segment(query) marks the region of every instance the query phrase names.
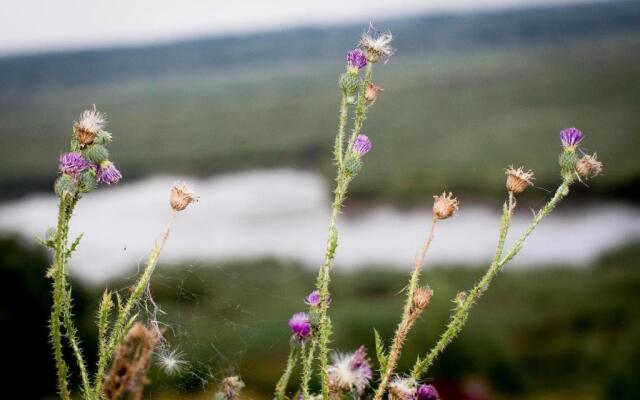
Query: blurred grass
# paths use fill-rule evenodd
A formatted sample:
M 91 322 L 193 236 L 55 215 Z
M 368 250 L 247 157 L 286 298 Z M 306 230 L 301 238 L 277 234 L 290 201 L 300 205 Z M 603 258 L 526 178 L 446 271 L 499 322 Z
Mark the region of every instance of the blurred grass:
M 592 193 L 637 197 L 640 166 L 635 150 L 640 146 L 640 77 L 636 71 L 640 60 L 640 33 L 634 31 L 513 45 L 487 46 L 431 51 L 410 47 L 403 51 L 400 37 L 398 55 L 387 65 L 376 67 L 375 81 L 386 89 L 371 112 L 365 130 L 376 146 L 367 159 L 366 169 L 355 183 L 354 194 L 381 199 L 411 202 L 446 188 L 489 195 L 502 191 L 502 169 L 509 164 L 524 165 L 536 171 L 540 187 L 551 188 L 557 176 L 558 131 L 573 124 L 587 132 L 586 147 L 597 152 L 606 164 L 604 177 L 593 182 Z M 22 89 L 9 86 L 0 92 L 0 188 L 7 192 L 49 187 L 55 174 L 56 152 L 65 151 L 72 122 L 82 108 L 94 102 L 111 117 L 109 128 L 114 134 L 113 157 L 128 178 L 164 172 L 206 175 L 226 170 L 277 165 L 317 168 L 329 177 L 333 174 L 328 155 L 333 142 L 338 96 L 337 77 L 344 64 L 339 52 L 329 60 L 310 57 L 307 63 L 283 62 L 266 57 L 229 69 L 212 68 L 183 73 L 68 84 L 51 84 Z

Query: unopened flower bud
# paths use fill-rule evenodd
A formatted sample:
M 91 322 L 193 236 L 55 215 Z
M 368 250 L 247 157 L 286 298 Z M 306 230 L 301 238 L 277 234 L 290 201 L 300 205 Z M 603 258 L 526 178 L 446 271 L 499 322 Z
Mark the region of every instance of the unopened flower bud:
M 463 291 L 462 292 L 458 292 L 456 296 L 454 301 L 458 307 L 462 307 L 467 297 L 467 293 Z
M 352 156 L 345 161 L 345 165 L 344 166 L 346 173 L 350 176 L 355 176 L 359 173 L 362 168 L 362 162 L 359 158 L 355 157 Z
M 447 194 L 445 190 L 442 195 L 438 196 L 433 196 L 434 198 L 433 213 L 436 218 L 442 220 L 450 217 L 455 214 L 458 210 L 458 200 L 454 197 L 452 193 Z
M 86 148 L 83 153 L 86 159 L 91 162 L 96 164 L 100 164 L 109 158 L 109 153 L 106 147 L 102 145 L 94 143 Z
M 357 91 L 360 84 L 360 77 L 357 71 L 351 70 L 346 73 L 342 74 L 339 82 L 340 86 L 346 95 L 354 95 Z
M 413 297 L 412 304 L 412 312 L 421 312 L 429 305 L 433 292 L 429 287 L 418 287 L 415 292 Z
M 353 145 L 353 149 L 354 153 L 360 157 L 366 154 L 370 151 L 372 147 L 372 143 L 368 137 L 363 134 L 359 134 L 354 141 Z
M 507 176 L 506 185 L 507 190 L 515 194 L 518 194 L 522 192 L 527 188 L 533 184 L 534 175 L 532 171 L 526 171 L 521 167 L 517 169 L 513 168 L 511 165 L 505 172 Z
M 105 123 L 105 119 L 103 114 L 97 111 L 95 105 L 93 105 L 92 109 L 84 111 L 80 116 L 79 120 L 74 123 L 74 129 L 77 140 L 81 145 L 85 146 L 93 143 L 96 138 L 96 136 L 102 129 Z
M 94 171 L 88 170 L 80 174 L 78 178 L 78 188 L 80 192 L 87 193 L 92 191 L 97 188 L 98 183 Z
M 597 160 L 597 152 L 592 155 L 584 155 L 576 164 L 576 171 L 580 177 L 585 178 L 589 178 L 594 177 L 598 175 L 602 172 L 603 166 L 602 162 Z
M 380 92 L 384 90 L 383 88 L 372 83 L 369 83 L 365 92 L 365 99 L 369 102 L 374 102 L 377 98 L 380 93 Z
M 70 196 L 74 194 L 76 190 L 76 185 L 73 177 L 65 173 L 63 173 L 55 182 L 54 190 L 58 197 L 63 198 Z
M 173 210 L 177 211 L 181 211 L 183 210 L 192 203 L 198 201 L 198 196 L 186 186 L 183 182 L 182 184 L 177 184 L 172 187 L 170 195 L 170 204 Z

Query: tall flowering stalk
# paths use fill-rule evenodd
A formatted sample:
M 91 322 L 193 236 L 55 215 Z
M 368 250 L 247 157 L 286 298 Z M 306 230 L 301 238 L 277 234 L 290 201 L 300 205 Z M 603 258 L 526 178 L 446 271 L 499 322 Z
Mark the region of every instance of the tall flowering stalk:
M 407 297 L 403 313 L 402 318 L 396 330 L 388 355 L 378 354 L 384 360 L 381 375 L 380 383 L 375 393 L 374 400 L 380 400 L 384 394 L 387 386 L 397 364 L 405 340 L 410 330 L 421 313 L 428 305 L 433 294 L 432 290 L 427 287 L 419 287 L 420 273 L 428 251 L 433 240 L 436 224 L 439 220 L 443 220 L 448 218 L 455 214 L 458 209 L 458 202 L 450 192 L 447 196 L 446 192 L 439 196 L 434 196 L 433 215 L 431 226 L 428 236 L 416 261 L 407 289 Z
M 505 254 L 503 250 L 513 212 L 516 206 L 515 195 L 520 193 L 532 185 L 533 173 L 520 168 L 516 169 L 510 167 L 507 171 L 507 178 L 506 185 L 509 196 L 504 204 L 496 252 L 492 262 L 484 275 L 470 291 L 458 293 L 455 300 L 456 307 L 446 328 L 439 340 L 423 360 L 418 359 L 415 364 L 411 373 L 412 378 L 417 381 L 424 375 L 435 360 L 462 330 L 467 320 L 472 307 L 486 291 L 494 278 L 522 249 L 525 241 L 543 219 L 552 212 L 562 199 L 568 195 L 570 186 L 579 178 L 587 179 L 597 175 L 602 171 L 602 163 L 597 160 L 595 155 L 585 155 L 581 157 L 577 154 L 578 146 L 584 137 L 583 133 L 575 128 L 567 128 L 560 133 L 561 144 L 563 149 L 559 158 L 560 170 L 562 181 L 552 197 L 542 209 L 537 212 L 530 223 L 511 248 Z
M 50 334 L 53 347 L 57 374 L 57 384 L 60 397 L 65 400 L 72 399 L 68 383 L 69 369 L 64 350 L 66 341 L 71 350 L 80 374 L 82 397 L 89 400 L 104 399 L 103 384 L 105 370 L 115 351 L 135 322 L 137 315 L 131 315 L 137 303 L 148 288 L 149 281 L 163 246 L 166 242 L 177 212 L 185 209 L 192 202 L 198 198 L 183 185 L 172 188 L 170 200 L 172 211 L 169 223 L 161 240 L 150 253 L 145 270 L 125 303 L 116 295 L 118 309 L 114 325 L 110 328 L 110 316 L 113 305 L 113 294 L 105 290 L 97 313 L 98 333 L 98 363 L 96 373 L 92 380 L 82 352 L 72 311 L 72 292 L 68 280 L 68 261 L 79 244 L 82 234 L 69 245 L 69 225 L 76 206 L 83 195 L 92 191 L 100 184 L 114 185 L 122 178 L 122 174 L 109 159 L 108 145 L 112 139 L 111 134 L 103 130 L 106 121 L 103 114 L 94 108 L 84 111 L 78 121 L 74 123 L 74 134 L 71 140 L 70 151 L 59 157 L 59 175 L 54 187 L 59 203 L 57 228 L 41 242 L 54 251 L 53 263 L 46 275 L 52 279 L 53 302 L 50 320 Z M 151 321 L 155 336 L 160 337 L 155 321 Z

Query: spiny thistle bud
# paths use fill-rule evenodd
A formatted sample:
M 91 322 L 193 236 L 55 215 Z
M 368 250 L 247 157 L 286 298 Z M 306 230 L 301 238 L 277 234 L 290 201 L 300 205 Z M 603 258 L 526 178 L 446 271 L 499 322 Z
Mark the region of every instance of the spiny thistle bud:
M 366 33 L 361 37 L 360 44 L 363 47 L 367 61 L 371 63 L 377 63 L 382 58 L 388 59 L 396 52 L 390 45 L 392 38 L 392 34 L 389 32 L 375 32 L 372 34 Z M 369 31 L 373 30 L 371 27 Z
M 96 164 L 100 164 L 105 161 L 109 159 L 109 153 L 106 147 L 102 145 L 93 143 L 95 144 L 89 145 L 91 146 L 86 147 L 83 153 L 87 160 L 91 162 Z
M 434 198 L 433 212 L 435 217 L 440 220 L 448 218 L 455 214 L 458 210 L 458 201 L 451 192 L 448 195 L 445 190 L 440 196 L 433 196 Z
M 237 376 L 231 376 L 222 380 L 219 392 L 225 400 L 235 400 L 238 398 L 241 391 L 245 386 L 244 382 Z
M 433 292 L 429 287 L 418 287 L 415 292 L 413 297 L 411 310 L 413 313 L 417 312 L 421 312 L 429 305 Z
M 94 103 L 92 109 L 83 111 L 78 121 L 74 121 L 74 129 L 76 137 L 79 143 L 84 146 L 93 143 L 99 131 L 101 131 L 106 121 L 103 114 L 97 111 Z
M 370 82 L 367 87 L 365 93 L 365 98 L 368 102 L 372 102 L 376 101 L 377 97 L 379 96 L 380 92 L 384 90 L 383 88 L 374 84 Z
M 367 65 L 367 61 L 365 55 L 361 49 L 355 49 L 350 51 L 346 53 L 347 65 L 347 69 L 350 71 L 354 71 L 356 72 L 361 69 Z
M 178 211 L 182 211 L 193 202 L 197 202 L 199 198 L 195 193 L 188 188 L 186 184 L 182 183 L 180 184 L 176 184 L 171 188 L 170 197 L 170 204 L 173 210 Z
M 526 171 L 521 167 L 516 169 L 511 165 L 505 172 L 507 176 L 506 185 L 507 190 L 515 194 L 519 194 L 529 187 L 533 185 L 534 175 L 532 171 Z
M 423 384 L 418 387 L 416 395 L 416 400 L 439 400 L 440 398 L 438 393 L 436 389 L 433 385 Z
M 66 198 L 64 197 L 70 196 L 74 194 L 76 190 L 76 186 L 73 177 L 67 174 L 62 174 L 56 181 L 54 188 L 55 193 L 61 198 Z
M 372 148 L 372 144 L 370 140 L 367 136 L 363 134 L 359 134 L 356 138 L 353 144 L 353 150 L 355 154 L 361 157 L 369 152 Z
M 357 91 L 360 84 L 360 77 L 357 71 L 350 70 L 346 73 L 341 75 L 339 83 L 340 86 L 346 95 L 354 95 Z
M 585 178 L 589 178 L 594 177 L 598 175 L 602 172 L 603 168 L 603 163 L 597 160 L 597 152 L 592 155 L 585 154 L 576 164 L 576 171 L 580 177 Z
M 321 296 L 319 292 L 320 291 L 314 290 L 305 298 L 305 304 L 315 308 L 319 308 L 321 305 Z M 331 297 L 332 296 L 328 295 L 327 300 L 327 304 L 331 304 Z
M 80 192 L 87 193 L 93 191 L 97 187 L 98 183 L 94 172 L 90 170 L 82 172 L 78 178 L 78 188 Z
M 463 291 L 457 293 L 455 299 L 454 298 L 454 303 L 456 303 L 457 307 L 462 307 L 467 297 L 467 293 Z
M 97 144 L 105 145 L 111 143 L 113 139 L 112 140 L 112 135 L 110 132 L 104 131 L 100 131 L 96 136 L 94 143 Z
M 79 152 L 70 152 L 61 155 L 59 159 L 59 170 L 63 173 L 68 174 L 72 176 L 76 176 L 89 167 L 89 165 Z
M 122 178 L 122 174 L 120 172 L 111 161 L 105 160 L 99 166 L 97 170 L 96 177 L 98 182 L 103 183 L 109 185 L 115 184 Z
M 569 149 L 574 150 L 577 146 L 582 140 L 584 136 L 582 132 L 578 129 L 574 127 L 564 129 L 560 133 L 560 137 L 562 145 L 565 149 Z
M 561 176 L 565 182 L 570 183 L 574 181 L 575 177 L 577 163 L 580 157 L 575 151 L 574 148 L 569 147 L 565 147 L 563 152 L 559 155 L 559 163 L 561 171 Z
M 345 172 L 350 176 L 355 176 L 359 173 L 362 168 L 363 163 L 362 162 L 359 158 L 353 156 L 348 158 L 345 162 L 344 169 L 345 167 Z
M 311 336 L 312 332 L 308 314 L 303 312 L 301 312 L 293 315 L 289 321 L 288 324 L 292 332 L 296 338 L 300 341 L 302 341 Z

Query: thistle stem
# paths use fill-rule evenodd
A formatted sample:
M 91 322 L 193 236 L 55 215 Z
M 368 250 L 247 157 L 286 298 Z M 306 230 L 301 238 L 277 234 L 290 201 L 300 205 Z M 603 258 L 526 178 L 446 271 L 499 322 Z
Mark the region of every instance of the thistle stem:
M 372 64 L 368 63 L 366 68 L 364 78 L 359 93 L 354 113 L 354 124 L 347 148 L 345 152 L 350 151 L 354 143 L 357 136 L 360 132 L 366 118 L 366 114 L 367 108 L 365 96 L 366 89 L 372 78 Z
M 289 354 L 284 372 L 280 379 L 279 379 L 275 389 L 275 396 L 276 400 L 281 400 L 285 399 L 286 388 L 293 370 L 297 361 L 297 353 L 296 348 L 292 344 Z
M 463 303 L 457 309 L 442 336 L 424 360 L 418 360 L 414 366 L 411 374 L 414 379 L 419 380 L 442 352 L 463 329 L 473 304 L 477 301 L 488 288 L 493 279 L 516 254 L 522 249 L 524 242 L 544 217 L 546 217 L 569 192 L 569 183 L 565 181 L 558 188 L 553 197 L 537 214 L 506 255 L 501 259 L 513 209 L 515 205 L 515 199 L 510 195 L 508 204 L 504 205 L 498 245 L 494 259 L 486 273 L 481 279 L 468 293 Z
M 155 269 L 161 252 L 168 239 L 178 211 L 172 210 L 171 214 L 163 235 L 161 239 L 151 251 L 148 257 L 145 269 L 124 306 L 119 310 L 117 319 L 111 334 L 107 349 L 103 356 L 98 363 L 98 373 L 96 377 L 96 386 L 95 393 L 100 397 L 104 370 L 116 346 L 119 344 L 126 333 L 125 329 L 128 324 L 128 320 L 134 307 L 140 299 L 147 288 L 151 277 Z
M 386 369 L 382 375 L 380 383 L 375 394 L 374 400 L 380 400 L 384 394 L 385 390 L 397 364 L 404 342 L 409 331 L 412 327 L 416 319 L 417 315 L 413 315 L 411 311 L 416 288 L 417 288 L 422 267 L 427 254 L 434 237 L 435 226 L 438 220 L 435 216 L 432 221 L 430 230 L 427 238 L 418 257 L 417 257 L 408 287 L 408 292 L 402 318 L 397 328 L 391 347 L 386 365 Z
M 318 343 L 317 341 L 311 341 L 310 346 L 306 355 L 303 361 L 303 368 L 301 378 L 301 387 L 304 398 L 304 400 L 308 400 L 310 398 L 309 387 L 309 383 L 311 379 L 313 362 L 315 355 L 316 348 Z
M 335 143 L 334 148 L 334 159 L 336 160 L 338 167 L 342 167 L 344 156 L 344 148 L 343 150 L 344 143 L 345 129 L 348 119 L 348 110 L 347 95 L 343 93 L 341 99 L 339 118 L 338 134 L 337 134 Z

